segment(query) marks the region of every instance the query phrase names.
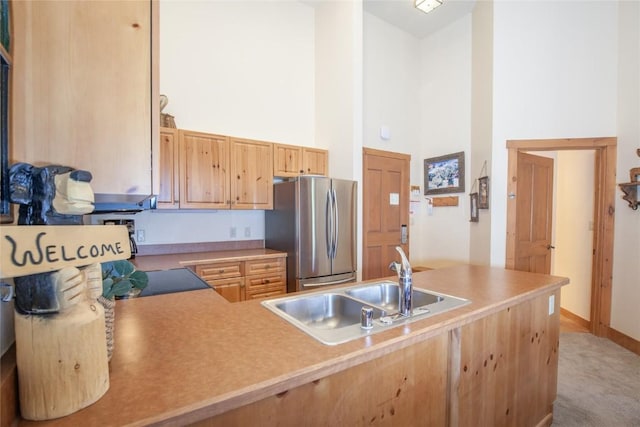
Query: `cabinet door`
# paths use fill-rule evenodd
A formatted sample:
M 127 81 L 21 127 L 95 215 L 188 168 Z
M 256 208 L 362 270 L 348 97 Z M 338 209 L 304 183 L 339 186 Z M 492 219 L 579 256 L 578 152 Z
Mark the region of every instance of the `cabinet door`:
M 215 209 L 228 208 L 230 204 L 229 143 L 228 137 L 198 132 L 179 130 L 180 148 L 179 152 L 180 160 L 180 208 Z
M 179 168 L 178 158 L 179 160 L 178 139 L 177 130 L 169 128 L 160 128 L 160 135 L 159 160 L 159 184 L 160 190 L 157 198 L 158 208 L 179 208 L 179 180 L 178 178 Z
M 302 164 L 302 147 L 279 144 L 273 144 L 274 160 L 274 176 L 283 177 L 295 177 L 303 173 Z
M 231 156 L 231 209 L 273 209 L 273 169 L 272 156 L 273 150 L 272 143 L 242 139 L 231 138 Z
M 218 293 L 230 302 L 237 302 L 245 300 L 244 291 L 244 278 L 240 277 L 238 278 L 226 279 L 224 280 L 208 281 L 209 284 L 213 286 L 216 292 Z
M 75 1 L 49 2 L 11 1 L 15 51 L 24 53 L 14 65 L 13 82 L 12 132 L 15 143 L 13 157 L 29 163 L 41 164 L 59 164 L 89 171 L 93 174 L 91 185 L 95 193 L 152 194 L 151 177 L 152 111 L 158 111 L 152 104 L 151 25 L 152 1 L 109 2 Z
M 306 147 L 303 147 L 302 152 L 303 168 L 304 174 L 317 175 L 321 175 L 328 176 L 328 151 L 326 150 Z

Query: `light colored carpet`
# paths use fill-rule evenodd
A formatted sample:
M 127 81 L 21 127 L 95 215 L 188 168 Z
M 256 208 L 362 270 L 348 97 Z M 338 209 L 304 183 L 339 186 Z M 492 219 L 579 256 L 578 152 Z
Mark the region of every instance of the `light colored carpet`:
M 596 337 L 588 333 L 561 333 L 559 351 L 558 392 L 554 407 L 553 426 L 606 427 L 640 427 L 640 357 L 607 339 Z

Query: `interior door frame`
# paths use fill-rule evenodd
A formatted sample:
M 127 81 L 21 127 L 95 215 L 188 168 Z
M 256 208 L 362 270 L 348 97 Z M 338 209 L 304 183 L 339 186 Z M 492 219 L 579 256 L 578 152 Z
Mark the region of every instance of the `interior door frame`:
M 612 285 L 615 211 L 617 137 L 605 137 L 603 138 L 585 138 L 514 140 L 507 140 L 506 146 L 508 151 L 507 214 L 506 254 L 505 265 L 506 269 L 514 269 L 515 264 L 516 234 L 516 205 L 515 200 L 518 174 L 517 163 L 518 151 L 528 151 L 595 150 L 595 177 L 593 257 L 591 280 L 591 294 L 590 325 L 591 333 L 597 336 L 606 336 L 610 325 Z

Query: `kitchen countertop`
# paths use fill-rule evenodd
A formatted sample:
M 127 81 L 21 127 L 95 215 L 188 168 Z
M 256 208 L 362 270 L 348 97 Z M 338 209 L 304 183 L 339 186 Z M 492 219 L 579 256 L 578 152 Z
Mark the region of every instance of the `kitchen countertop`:
M 42 422 L 21 421 L 20 426 L 43 425 L 145 425 L 153 423 L 181 425 L 203 419 L 310 382 L 422 341 L 534 297 L 552 293 L 568 282 L 566 278 L 526 273 L 496 268 L 464 265 L 416 273 L 413 277 L 414 286 L 470 299 L 471 304 L 428 318 L 336 346 L 325 346 L 260 305 L 260 301 L 248 301 L 231 304 L 214 292 L 205 290 L 118 301 L 116 308 L 115 347 L 110 366 L 110 388 L 102 398 L 92 405 L 66 417 Z
M 261 249 L 251 249 L 184 253 L 160 255 L 136 255 L 136 257 L 131 259 L 136 268 L 143 271 L 150 271 L 193 266 L 200 264 L 205 264 L 213 262 L 226 261 L 248 260 L 262 258 L 274 258 L 286 256 L 286 253 L 270 249 L 263 248 Z

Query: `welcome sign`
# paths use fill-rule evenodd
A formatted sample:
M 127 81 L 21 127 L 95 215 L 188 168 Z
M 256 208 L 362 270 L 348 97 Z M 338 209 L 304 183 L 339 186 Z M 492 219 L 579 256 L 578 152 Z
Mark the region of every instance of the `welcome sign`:
M 22 225 L 14 226 L 0 226 L 0 278 L 15 277 L 58 270 L 68 266 L 80 267 L 98 262 L 104 262 L 130 258 L 130 248 L 129 235 L 126 226 L 116 225 L 71 225 L 53 226 L 49 225 L 41 226 Z

